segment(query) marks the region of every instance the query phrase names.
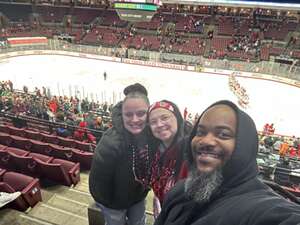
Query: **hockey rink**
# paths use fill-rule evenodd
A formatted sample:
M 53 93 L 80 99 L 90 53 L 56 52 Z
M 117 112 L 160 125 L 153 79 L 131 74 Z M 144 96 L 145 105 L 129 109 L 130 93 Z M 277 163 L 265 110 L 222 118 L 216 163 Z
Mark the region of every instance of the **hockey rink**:
M 91 100 L 102 102 L 115 103 L 124 97 L 122 91 L 128 85 L 136 82 L 140 82 L 148 89 L 149 97 L 151 102 L 164 99 L 174 101 L 183 112 L 184 106 L 193 114 L 200 113 L 209 105 L 218 100 L 227 99 L 237 103 L 237 98 L 230 90 L 228 84 L 228 76 L 217 74 L 213 74 L 165 69 L 154 67 L 150 67 L 90 59 L 67 56 L 56 55 L 33 55 L 29 56 L 22 56 L 5 59 L 0 62 L 0 80 L 6 80 L 10 79 L 14 84 L 14 88 L 18 89 L 22 89 L 23 85 L 28 86 L 29 91 L 33 91 L 35 87 L 41 88 L 43 86 L 50 88 L 52 95 L 76 95 L 80 98 L 87 98 Z M 253 118 L 257 126 L 258 130 L 262 130 L 264 123 L 274 123 L 275 129 L 275 133 L 300 137 L 300 88 L 285 84 L 264 80 L 236 77 L 240 84 L 246 89 L 250 102 L 249 107 L 245 111 L 249 113 Z M 107 72 L 107 79 L 104 80 L 103 72 Z

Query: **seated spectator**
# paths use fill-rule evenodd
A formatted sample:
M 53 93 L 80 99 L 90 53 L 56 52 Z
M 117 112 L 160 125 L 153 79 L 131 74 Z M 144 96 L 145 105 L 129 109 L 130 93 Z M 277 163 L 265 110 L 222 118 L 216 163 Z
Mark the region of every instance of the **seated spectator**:
M 56 129 L 56 134 L 59 136 L 66 138 L 72 136 L 71 133 L 67 128 L 67 126 L 62 126 L 57 128 Z
M 87 122 L 83 121 L 82 120 L 79 124 L 79 128 L 74 132 L 74 138 L 80 141 L 88 142 L 93 143 L 97 142 L 95 137 L 91 132 L 87 130 Z

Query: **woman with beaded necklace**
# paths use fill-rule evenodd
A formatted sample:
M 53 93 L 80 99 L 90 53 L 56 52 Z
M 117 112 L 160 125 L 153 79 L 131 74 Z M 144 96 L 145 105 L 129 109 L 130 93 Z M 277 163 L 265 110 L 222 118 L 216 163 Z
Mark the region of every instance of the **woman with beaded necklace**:
M 159 145 L 153 160 L 152 167 L 152 175 L 150 184 L 154 193 L 153 205 L 154 217 L 156 218 L 160 212 L 160 208 L 166 194 L 174 185 L 179 179 L 187 178 L 188 171 L 187 164 L 184 158 L 185 141 L 184 136 L 189 133 L 190 130 L 186 125 L 178 108 L 174 103 L 166 100 L 162 100 L 151 105 L 148 112 L 149 125 L 154 137 L 158 139 L 160 144 Z
M 151 175 L 151 163 L 157 146 L 153 140 L 151 133 L 146 124 L 149 102 L 146 88 L 140 84 L 137 83 L 124 88 L 125 99 L 117 104 L 113 109 L 112 116 L 113 127 L 106 131 L 100 141 L 96 148 L 90 173 L 89 180 L 90 191 L 96 202 L 96 205 L 101 208 L 103 214 L 107 225 L 145 225 L 145 199 L 149 190 L 149 186 Z

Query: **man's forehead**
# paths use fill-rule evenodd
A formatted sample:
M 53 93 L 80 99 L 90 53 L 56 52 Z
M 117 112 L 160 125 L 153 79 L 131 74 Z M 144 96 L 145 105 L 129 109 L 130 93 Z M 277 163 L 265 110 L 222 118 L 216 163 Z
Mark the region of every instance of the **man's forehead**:
M 232 123 L 236 124 L 236 114 L 235 112 L 230 106 L 222 104 L 217 105 L 213 106 L 205 111 L 200 120 L 200 124 L 205 122 L 208 121 L 210 122 L 213 121 L 215 122 L 220 121 Z

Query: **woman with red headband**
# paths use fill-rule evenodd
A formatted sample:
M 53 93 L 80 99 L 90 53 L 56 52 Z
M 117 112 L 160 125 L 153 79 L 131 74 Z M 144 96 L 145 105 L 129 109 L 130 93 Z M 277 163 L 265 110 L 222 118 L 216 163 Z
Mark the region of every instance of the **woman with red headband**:
M 156 218 L 160 212 L 160 207 L 166 194 L 174 185 L 178 180 L 187 177 L 187 165 L 184 159 L 184 147 L 185 125 L 183 118 L 177 106 L 173 103 L 166 100 L 165 100 L 154 103 L 148 110 L 148 117 L 149 123 L 153 136 L 159 140 L 160 144 L 153 159 L 152 167 L 151 186 L 155 195 L 153 200 L 154 216 Z

